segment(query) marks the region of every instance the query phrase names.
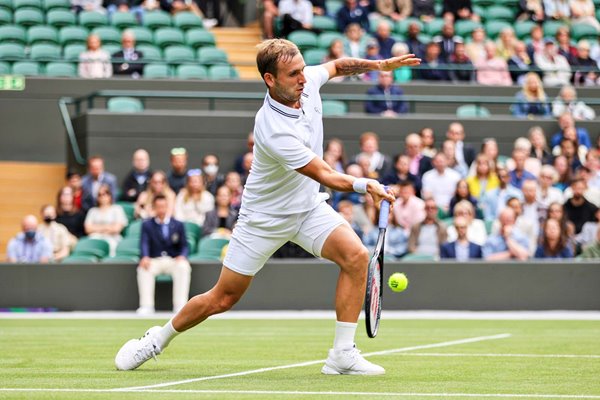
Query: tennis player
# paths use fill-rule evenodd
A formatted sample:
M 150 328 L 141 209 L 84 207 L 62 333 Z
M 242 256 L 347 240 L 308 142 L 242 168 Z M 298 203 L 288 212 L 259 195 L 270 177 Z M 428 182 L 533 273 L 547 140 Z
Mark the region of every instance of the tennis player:
M 327 196 L 319 191 L 320 183 L 337 191 L 369 193 L 378 205 L 384 199 L 393 202 L 395 198 L 376 181 L 338 173 L 323 161 L 323 131 L 320 87 L 332 78 L 359 74 L 370 71 L 390 71 L 402 66 L 416 66 L 421 62 L 411 54 L 384 60 L 368 60 L 349 58 L 338 59 L 318 66 L 307 67 L 297 46 L 288 40 L 270 39 L 259 45 L 257 57 L 258 69 L 268 89 L 263 105 L 256 115 L 254 131 L 254 159 L 243 193 L 241 210 L 229 245 L 220 276 L 214 287 L 205 293 L 195 296 L 165 325 L 150 328 L 141 339 L 133 339 L 124 344 L 116 356 L 115 363 L 118 370 L 132 370 L 164 351 L 174 337 L 200 323 L 212 315 L 227 311 L 243 296 L 254 276 L 276 250 L 288 241 L 296 243 L 314 255 L 333 261 L 340 266 L 335 303 L 337 317 L 334 342 L 321 373 L 328 374 L 380 375 L 386 373 L 383 368 L 364 359 L 353 343 L 358 319 L 364 297 L 369 253 L 348 223 L 325 202 Z

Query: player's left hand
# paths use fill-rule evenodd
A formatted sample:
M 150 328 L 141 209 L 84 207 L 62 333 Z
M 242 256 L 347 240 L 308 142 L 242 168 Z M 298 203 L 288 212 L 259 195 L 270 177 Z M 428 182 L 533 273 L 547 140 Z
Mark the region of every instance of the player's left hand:
M 380 70 L 385 71 L 392 71 L 398 68 L 405 66 L 416 66 L 421 64 L 421 58 L 416 58 L 414 54 L 407 54 L 402 56 L 394 57 L 384 60 L 382 60 L 380 66 Z

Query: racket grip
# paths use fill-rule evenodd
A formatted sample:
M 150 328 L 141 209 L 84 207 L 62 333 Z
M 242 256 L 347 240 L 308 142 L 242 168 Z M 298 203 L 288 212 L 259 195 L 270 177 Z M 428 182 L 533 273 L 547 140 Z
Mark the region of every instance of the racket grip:
M 381 203 L 379 217 L 378 226 L 381 230 L 387 228 L 390 208 L 390 204 L 388 200 L 383 200 Z M 388 190 L 388 186 L 383 186 L 386 191 Z

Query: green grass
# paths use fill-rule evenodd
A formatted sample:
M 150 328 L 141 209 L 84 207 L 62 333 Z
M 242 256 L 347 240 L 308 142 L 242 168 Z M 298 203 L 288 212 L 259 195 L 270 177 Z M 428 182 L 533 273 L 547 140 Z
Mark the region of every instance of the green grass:
M 506 394 L 600 396 L 600 358 L 486 357 L 472 356 L 468 354 L 600 355 L 600 321 L 519 321 L 383 320 L 377 339 L 368 339 L 361 323 L 357 336 L 357 344 L 364 353 L 505 333 L 511 333 L 509 338 L 375 356 L 368 359 L 385 367 L 388 374 L 379 377 L 325 376 L 320 374 L 321 364 L 165 387 L 163 392 L 114 393 L 104 392 L 10 392 L 0 390 L 0 399 L 227 399 L 294 399 L 373 398 L 378 396 L 309 394 L 172 392 L 176 390 L 344 392 Z M 122 343 L 132 337 L 138 337 L 155 322 L 140 320 L 2 320 L 0 324 L 0 388 L 113 389 L 218 375 L 324 359 L 332 340 L 334 322 L 325 320 L 211 320 L 177 338 L 157 362 L 151 360 L 134 372 L 118 372 L 113 367 L 114 355 Z M 431 353 L 454 354 L 445 358 Z M 448 396 L 433 396 L 425 398 L 444 398 Z

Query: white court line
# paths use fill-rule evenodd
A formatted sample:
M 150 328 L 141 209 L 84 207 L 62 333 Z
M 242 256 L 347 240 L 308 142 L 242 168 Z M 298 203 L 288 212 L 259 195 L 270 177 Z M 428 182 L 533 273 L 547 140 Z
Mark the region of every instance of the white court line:
M 409 392 L 401 393 L 379 392 L 354 392 L 328 391 L 324 392 L 312 391 L 278 391 L 256 390 L 202 390 L 165 389 L 159 390 L 142 391 L 146 395 L 150 393 L 165 394 L 227 394 L 250 395 L 267 395 L 316 396 L 336 396 L 340 397 L 353 396 L 388 397 L 421 397 L 458 398 L 462 397 L 471 398 L 540 398 L 544 399 L 548 398 L 555 399 L 600 399 L 600 395 L 539 394 L 495 393 L 423 393 Z M 44 389 L 38 388 L 34 389 L 18 388 L 0 388 L 0 392 L 60 392 L 83 393 L 114 393 L 115 389 L 66 389 L 54 388 Z M 121 390 L 122 393 L 141 393 L 137 390 Z
M 307 366 L 325 363 L 325 359 L 311 361 L 257 369 L 227 374 L 188 379 L 144 386 L 130 387 L 120 389 L 116 387 L 115 391 L 126 390 L 142 390 L 166 387 L 204 381 L 235 377 L 273 371 Z M 366 357 L 382 355 L 425 349 L 443 347 L 490 340 L 494 340 L 507 338 L 512 335 L 508 333 L 489 336 L 483 336 L 456 340 L 430 344 L 407 347 L 381 351 L 366 353 L 362 355 Z
M 587 355 L 565 354 L 513 354 L 509 353 L 505 354 L 491 353 L 406 353 L 401 356 L 411 356 L 434 357 L 503 357 L 526 358 L 564 358 L 587 359 L 600 359 L 600 355 Z

